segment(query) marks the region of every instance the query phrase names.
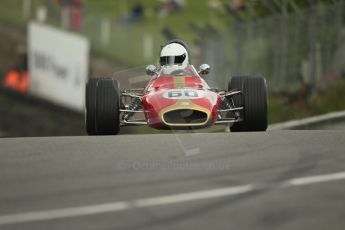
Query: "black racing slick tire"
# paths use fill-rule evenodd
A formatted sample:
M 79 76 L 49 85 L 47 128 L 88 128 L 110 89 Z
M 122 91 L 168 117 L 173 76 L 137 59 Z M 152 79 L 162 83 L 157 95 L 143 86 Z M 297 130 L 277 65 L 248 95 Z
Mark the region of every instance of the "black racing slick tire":
M 243 88 L 243 86 L 244 80 L 249 78 L 249 76 L 236 76 L 232 77 L 228 84 L 228 91 L 237 89 L 238 90 L 242 90 Z M 236 123 L 230 124 L 230 128 L 231 132 L 236 132 L 245 131 L 245 129 L 243 123 L 244 122 L 238 122 Z M 231 97 L 236 108 L 237 107 L 242 107 L 243 105 L 243 98 L 241 94 L 238 94 Z M 243 111 L 240 111 L 240 117 L 242 117 L 244 116 Z
M 120 126 L 119 112 L 120 104 L 120 98 L 119 81 L 109 78 L 93 78 L 88 81 L 86 88 L 86 99 L 85 120 L 86 132 L 90 135 L 114 135 L 118 134 Z
M 86 132 L 90 135 L 96 135 L 96 124 L 95 119 L 96 111 L 95 113 L 96 103 L 96 90 L 98 79 L 99 78 L 91 78 L 93 79 L 89 79 L 86 85 L 86 89 L 85 114 L 85 124 Z
M 267 87 L 265 78 L 259 77 L 249 77 L 237 77 L 233 78 L 230 84 L 231 89 L 238 89 L 242 90 L 242 95 L 234 95 L 233 100 L 236 107 L 242 106 L 243 110 L 240 112 L 241 122 L 234 123 L 230 128 L 231 132 L 252 131 L 265 131 L 267 128 Z
M 249 78 L 244 80 L 243 87 L 243 93 L 244 117 L 245 131 L 266 131 L 268 123 L 267 116 L 267 87 L 265 78 L 259 77 Z

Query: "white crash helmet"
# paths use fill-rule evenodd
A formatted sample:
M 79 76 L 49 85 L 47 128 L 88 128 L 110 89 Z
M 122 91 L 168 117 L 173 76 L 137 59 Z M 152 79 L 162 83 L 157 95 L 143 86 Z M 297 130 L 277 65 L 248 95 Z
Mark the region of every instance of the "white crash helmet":
M 187 50 L 185 46 L 178 42 L 171 42 L 166 45 L 161 49 L 160 56 L 160 64 L 162 67 L 165 66 L 174 66 L 178 68 L 184 68 L 188 66 L 189 62 L 189 55 Z

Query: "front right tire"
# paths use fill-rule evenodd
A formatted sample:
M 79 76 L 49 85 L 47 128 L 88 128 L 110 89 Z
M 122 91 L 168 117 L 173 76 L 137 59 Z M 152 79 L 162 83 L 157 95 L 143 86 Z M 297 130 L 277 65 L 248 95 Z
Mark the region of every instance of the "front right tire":
M 120 127 L 120 121 L 119 117 L 120 111 L 120 97 L 119 82 L 111 78 L 92 78 L 87 82 L 86 89 L 86 99 L 85 118 L 85 122 L 86 132 L 90 135 L 114 135 L 118 134 Z

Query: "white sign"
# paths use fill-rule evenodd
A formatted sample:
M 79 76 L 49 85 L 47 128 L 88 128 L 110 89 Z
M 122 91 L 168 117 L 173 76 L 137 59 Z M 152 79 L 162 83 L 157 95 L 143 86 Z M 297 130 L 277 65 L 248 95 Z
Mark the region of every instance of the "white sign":
M 168 90 L 163 93 L 163 97 L 169 99 L 199 99 L 204 97 L 205 95 L 203 91 L 190 89 L 171 89 L 173 90 Z
M 28 50 L 29 58 L 30 87 L 29 92 L 32 94 L 69 108 L 81 111 L 84 110 L 85 102 L 85 85 L 88 77 L 89 63 L 89 44 L 88 40 L 81 36 L 73 34 L 41 24 L 35 23 L 29 23 L 29 46 Z

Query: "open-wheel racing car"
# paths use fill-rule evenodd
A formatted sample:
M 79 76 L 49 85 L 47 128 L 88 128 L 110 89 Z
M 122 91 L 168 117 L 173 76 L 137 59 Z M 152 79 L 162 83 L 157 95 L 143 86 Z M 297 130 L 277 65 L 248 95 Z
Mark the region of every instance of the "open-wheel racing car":
M 179 41 L 172 41 L 162 48 L 160 58 L 160 67 L 156 68 L 153 64 L 146 67 L 146 72 L 152 78 L 144 89 L 121 89 L 119 81 L 112 78 L 90 78 L 86 86 L 86 99 L 85 120 L 86 130 L 89 135 L 117 135 L 121 126 L 144 125 L 157 129 L 193 129 L 209 127 L 216 124 L 229 124 L 231 132 L 248 131 L 265 131 L 267 127 L 267 88 L 265 78 L 252 76 L 232 77 L 228 84 L 227 90 L 210 88 L 206 82 L 201 76 L 207 75 L 210 71 L 210 67 L 206 64 L 201 65 L 198 71 L 190 63 L 188 49 L 184 43 Z M 141 113 L 141 119 L 132 119 Z

